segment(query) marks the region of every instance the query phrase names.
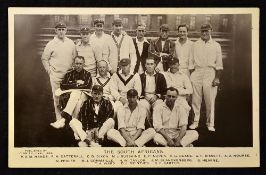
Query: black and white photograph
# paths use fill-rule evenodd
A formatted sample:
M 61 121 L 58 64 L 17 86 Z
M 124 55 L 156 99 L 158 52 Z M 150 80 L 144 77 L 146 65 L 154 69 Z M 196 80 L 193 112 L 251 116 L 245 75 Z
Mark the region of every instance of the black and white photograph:
M 204 9 L 159 8 L 155 9 L 135 8 L 104 8 L 67 8 L 63 9 L 49 8 L 9 9 L 9 67 L 9 147 L 13 150 L 10 154 L 10 165 L 16 167 L 52 167 L 56 165 L 60 167 L 206 167 L 243 167 L 259 166 L 259 157 L 258 70 L 258 9 Z

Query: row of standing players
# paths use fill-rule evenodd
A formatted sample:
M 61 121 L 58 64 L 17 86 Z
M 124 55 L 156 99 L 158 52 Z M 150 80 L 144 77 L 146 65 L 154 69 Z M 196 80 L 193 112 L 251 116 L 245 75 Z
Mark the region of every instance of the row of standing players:
M 98 19 L 94 21 L 95 33 L 91 34 L 89 28 L 81 28 L 81 40 L 75 44 L 65 36 L 67 29 L 65 23 L 58 23 L 55 27 L 56 36 L 45 47 L 42 57 L 43 66 L 49 74 L 55 106 L 56 122 L 50 124 L 57 129 L 68 125 L 73 129 L 75 138 L 80 140 L 80 146 L 97 146 L 106 138 L 116 142 L 123 146 L 142 146 L 152 139 L 158 144 L 166 146 L 188 146 L 198 138 L 197 128 L 199 123 L 201 102 L 203 95 L 206 106 L 206 125 L 209 131 L 215 131 L 214 124 L 214 106 L 220 74 L 223 68 L 221 46 L 211 38 L 212 27 L 209 23 L 201 26 L 201 38 L 194 43 L 187 38 L 188 30 L 187 25 L 179 25 L 178 30 L 179 36 L 175 43 L 168 39 L 169 26 L 165 24 L 160 27 L 160 38 L 148 42 L 145 38 L 145 25 L 139 25 L 136 30 L 137 37 L 132 39 L 122 29 L 122 20 L 118 18 L 113 20 L 113 31 L 110 36 L 103 32 L 104 21 Z M 187 102 L 192 93 L 192 107 L 195 115 L 193 124 L 187 129 L 190 107 Z M 69 71 L 73 64 L 75 69 Z M 90 88 L 93 92 L 88 92 Z

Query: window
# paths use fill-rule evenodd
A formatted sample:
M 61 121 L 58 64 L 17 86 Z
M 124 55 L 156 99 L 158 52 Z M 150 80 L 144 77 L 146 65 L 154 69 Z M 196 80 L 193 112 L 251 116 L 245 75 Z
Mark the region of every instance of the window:
M 178 29 L 178 27 L 181 23 L 181 16 L 176 16 L 176 29 Z
M 65 16 L 64 17 L 64 22 L 67 23 L 69 22 L 69 16 L 67 15 Z
M 58 23 L 60 20 L 60 16 L 56 15 L 55 17 L 54 15 L 55 23 Z
M 88 15 L 80 15 L 80 23 L 81 25 L 85 25 L 88 24 L 89 20 L 88 22 Z
M 162 24 L 162 16 L 158 16 L 157 19 L 157 25 L 160 27 Z
M 123 18 L 122 20 L 123 26 L 127 27 L 128 25 L 128 18 Z
M 195 16 L 191 16 L 190 19 L 190 28 L 191 30 L 195 30 L 196 18 Z
M 138 24 L 146 25 L 147 23 L 147 19 L 148 19 L 147 15 L 141 15 L 140 18 L 140 23 Z
M 210 24 L 211 22 L 211 16 L 206 16 L 205 18 L 205 22 Z
M 228 18 L 223 18 L 222 24 L 224 29 L 226 29 L 228 25 Z

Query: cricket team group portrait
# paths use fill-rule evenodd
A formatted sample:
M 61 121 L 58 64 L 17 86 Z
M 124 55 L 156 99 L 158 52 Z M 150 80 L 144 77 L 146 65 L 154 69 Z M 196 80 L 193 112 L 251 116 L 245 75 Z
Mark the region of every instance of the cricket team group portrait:
M 23 146 L 74 147 L 199 147 L 252 146 L 252 98 L 251 67 L 251 14 L 139 14 L 132 14 L 32 15 L 15 15 L 15 146 L 19 147 Z M 34 52 L 28 54 L 25 46 L 29 42 Z M 21 32 L 16 33 L 21 28 L 25 29 L 25 36 Z M 25 39 L 27 35 L 31 39 L 18 41 L 20 37 Z M 27 93 L 24 86 L 30 89 Z M 239 138 L 239 134 L 243 134 L 243 138 Z M 24 57 L 20 54 L 25 52 Z

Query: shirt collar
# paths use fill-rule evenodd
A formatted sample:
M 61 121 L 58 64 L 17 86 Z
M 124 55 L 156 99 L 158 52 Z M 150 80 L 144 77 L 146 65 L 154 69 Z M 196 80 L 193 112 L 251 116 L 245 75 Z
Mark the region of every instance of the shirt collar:
M 81 39 L 80 39 L 77 44 L 79 46 L 83 45 L 82 44 L 82 43 Z M 89 42 L 84 46 L 90 45 L 90 39 Z
M 107 72 L 107 77 L 110 78 L 110 74 L 111 73 Z M 99 74 L 97 74 L 96 77 L 97 78 L 101 77 L 102 78 Z
M 136 41 L 137 45 L 139 43 L 144 43 L 145 42 L 149 43 L 145 37 L 144 36 L 144 40 L 141 42 L 139 42 L 137 38 L 136 36 Z
M 212 43 L 213 41 L 212 37 L 210 35 L 210 38 L 206 43 Z M 200 38 L 201 41 L 205 43 L 206 42 Z
M 190 39 L 188 37 L 186 41 L 184 44 L 188 44 L 190 41 Z M 176 41 L 176 43 L 181 44 L 179 41 L 180 37 L 178 37 Z
M 130 70 L 129 75 L 134 75 L 133 71 Z M 123 74 L 122 74 L 122 70 L 119 70 L 119 74 L 122 75 L 125 75 Z
M 121 31 L 121 33 L 118 37 L 121 37 L 122 35 L 126 35 L 126 32 L 125 31 Z M 111 36 L 113 36 L 117 37 L 115 34 L 114 36 L 114 32 L 111 32 Z
M 154 70 L 153 76 L 155 76 L 157 72 L 155 71 Z M 145 73 L 146 77 L 147 75 L 150 76 L 147 72 L 146 70 Z
M 182 74 L 182 71 L 181 73 L 180 69 L 175 73 L 170 72 L 170 67 L 167 71 L 168 73 L 173 74 Z
M 65 42 L 66 40 L 66 35 L 63 40 L 60 39 L 56 36 L 54 36 L 54 38 L 56 41 L 57 42 Z

